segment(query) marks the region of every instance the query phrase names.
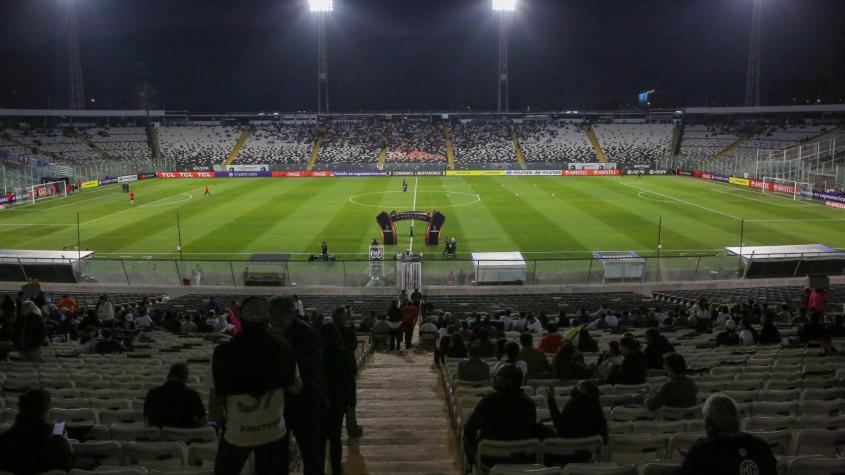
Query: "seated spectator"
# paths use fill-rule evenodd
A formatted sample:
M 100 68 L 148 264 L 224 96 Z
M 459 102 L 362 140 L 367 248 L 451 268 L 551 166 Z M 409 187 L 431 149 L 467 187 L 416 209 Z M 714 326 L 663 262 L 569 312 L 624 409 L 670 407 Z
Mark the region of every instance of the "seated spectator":
M 180 325 L 180 333 L 194 333 L 198 331 L 197 325 L 193 321 L 190 315 L 186 315 L 182 321 Z
M 457 368 L 457 376 L 459 380 L 466 381 L 471 381 L 486 382 L 490 380 L 490 366 L 482 360 L 480 354 L 480 347 L 476 344 L 471 344 L 468 351 L 469 357 L 465 360 L 458 363 Z
M 545 353 L 533 347 L 533 336 L 529 333 L 522 333 L 520 336 L 520 343 L 522 347 L 519 353 L 518 358 L 526 363 L 527 369 L 527 378 L 530 379 L 542 377 L 546 375 L 552 370 Z
M 97 337 L 97 329 L 93 326 L 89 326 L 84 329 L 79 341 L 77 352 L 81 354 L 88 354 L 96 352 L 96 346 L 100 341 Z
M 740 343 L 740 338 L 736 331 L 736 325 L 734 320 L 728 320 L 725 325 L 725 330 L 719 333 L 716 338 L 716 342 L 717 346 L 738 346 Z
M 541 334 L 543 330 L 542 324 L 538 319 L 534 317 L 533 313 L 528 313 L 527 317 L 523 320 L 519 321 L 513 330 L 525 333 L 536 333 Z
M 770 316 L 764 315 L 762 325 L 759 336 L 759 342 L 761 345 L 774 344 L 780 344 L 782 339 L 779 331 Z
M 153 321 L 147 310 L 142 315 L 136 316 L 133 321 L 134 327 L 140 330 L 146 330 L 151 329 L 155 326 Z M 217 327 L 217 320 L 213 313 L 211 315 L 214 319 L 214 326 Z
M 547 387 L 546 392 L 547 405 L 555 428 L 557 438 L 582 438 L 600 435 L 606 445 L 608 438 L 608 425 L 600 401 L 598 385 L 591 381 L 580 381 L 570 392 L 570 397 L 562 411 L 559 411 L 555 397 L 555 387 Z M 564 458 L 554 458 L 554 465 L 561 466 L 568 463 L 584 463 L 591 462 L 593 454 L 585 452 L 577 452 L 571 456 Z
M 220 313 L 220 308 L 218 304 L 215 300 L 213 296 L 211 296 L 205 306 L 204 310 L 207 312 L 213 312 L 216 314 Z
M 358 328 L 358 332 L 363 333 L 368 333 L 372 332 L 377 319 L 375 311 L 371 310 L 368 315 L 362 318 L 359 323 Z
M 109 328 L 104 328 L 102 331 L 102 338 L 95 346 L 95 352 L 99 354 L 121 353 L 127 350 L 121 341 L 118 340 L 113 337 L 113 331 Z
M 144 402 L 144 416 L 147 420 L 148 425 L 158 427 L 194 428 L 204 426 L 206 422 L 206 409 L 198 392 L 188 387 L 187 383 L 189 376 L 189 371 L 187 365 L 183 363 L 175 363 L 170 368 L 166 381 L 163 385 L 149 389 Z
M 663 368 L 664 364 L 663 356 L 668 353 L 674 352 L 674 348 L 665 336 L 660 334 L 658 328 L 649 328 L 645 333 L 647 345 L 644 351 L 646 363 L 648 369 L 659 369 Z
M 586 353 L 598 352 L 599 350 L 597 342 L 593 339 L 589 332 L 587 328 L 582 328 L 578 333 L 578 343 L 577 348 L 579 352 Z
M 452 341 L 452 337 L 455 333 L 456 329 L 454 325 L 450 325 L 445 330 L 445 335 L 442 330 L 438 333 L 443 335 L 438 339 L 434 353 L 435 363 L 439 365 L 443 363 L 448 352 Z
M 618 340 L 612 340 L 608 342 L 608 350 L 603 353 L 599 356 L 598 363 L 596 370 L 596 377 L 601 380 L 607 380 L 609 369 L 622 363 L 623 358 Z
M 489 440 L 510 441 L 536 437 L 536 417 L 537 409 L 535 403 L 525 395 L 521 388 L 523 381 L 523 372 L 513 365 L 507 365 L 494 375 L 493 384 L 495 392 L 483 396 L 465 424 L 463 432 L 463 440 L 464 452 L 471 464 L 475 464 L 478 442 L 482 440 Z M 518 463 L 523 461 L 513 460 L 509 463 Z
M 420 327 L 420 333 L 436 334 L 438 333 L 438 329 L 436 325 L 432 319 L 428 318 L 424 322 Z
M 460 322 L 460 330 L 459 328 L 458 333 L 463 339 L 468 339 L 472 336 L 472 332 L 469 328 L 468 322 L 464 321 Z
M 663 356 L 665 370 L 670 380 L 664 384 L 657 393 L 646 401 L 646 405 L 650 411 L 654 411 L 662 407 L 685 408 L 696 406 L 698 404 L 697 395 L 697 388 L 694 381 L 686 376 L 686 365 L 685 360 L 682 355 L 672 352 Z
M 550 323 L 547 329 L 547 334 L 540 339 L 537 349 L 544 353 L 553 354 L 557 353 L 564 338 L 558 332 L 558 326 L 554 323 Z
M 756 345 L 759 339 L 759 334 L 756 329 L 754 329 L 749 320 L 741 320 L 741 330 L 739 335 L 740 339 L 741 346 L 751 346 Z
M 719 311 L 716 318 L 716 327 L 721 330 L 723 330 L 727 321 L 732 319 L 731 315 L 728 310 L 728 307 L 723 305 L 724 306 L 719 307 Z
M 526 378 L 528 372 L 527 363 L 519 358 L 520 348 L 519 344 L 511 341 L 506 343 L 504 346 L 505 355 L 490 369 L 490 375 L 495 376 L 503 367 L 510 366 L 515 366 L 522 372 L 523 380 Z
M 593 370 L 585 365 L 581 356 L 572 342 L 568 341 L 563 343 L 554 358 L 552 364 L 552 374 L 559 380 L 579 380 L 589 378 L 593 376 Z
M 63 434 L 54 434 L 54 427 L 48 421 L 50 410 L 50 393 L 44 389 L 30 389 L 19 397 L 18 410 L 14 423 L 11 428 L 0 435 L 0 469 L 17 474 L 28 475 L 53 470 L 69 471 L 72 467 L 73 457 L 70 444 Z
M 15 321 L 15 346 L 22 360 L 33 362 L 41 362 L 41 347 L 46 345 L 47 341 L 47 329 L 39 307 L 33 301 L 25 300 L 21 306 L 21 314 Z
M 456 333 L 454 333 L 450 336 L 450 340 L 447 346 L 445 356 L 449 358 L 467 358 L 467 353 L 466 346 L 461 336 Z
M 477 342 L 481 353 L 481 358 L 491 358 L 496 356 L 497 345 L 490 340 L 490 337 L 487 332 L 484 331 L 477 333 L 478 338 Z
M 679 473 L 683 475 L 746 475 L 750 474 L 771 475 L 777 474 L 777 462 L 769 445 L 758 437 L 741 431 L 741 422 L 739 410 L 735 401 L 728 396 L 717 393 L 710 396 L 704 404 L 703 412 L 707 437 L 694 443 L 686 455 Z
M 644 355 L 640 350 L 640 345 L 638 341 L 632 337 L 627 336 L 621 339 L 620 344 L 623 359 L 621 364 L 610 369 L 607 382 L 609 384 L 618 384 L 633 385 L 644 384 L 646 380 L 646 368 Z
M 69 314 L 74 314 L 77 310 L 78 306 L 76 301 L 68 295 L 64 294 L 57 304 L 57 307 L 63 312 Z

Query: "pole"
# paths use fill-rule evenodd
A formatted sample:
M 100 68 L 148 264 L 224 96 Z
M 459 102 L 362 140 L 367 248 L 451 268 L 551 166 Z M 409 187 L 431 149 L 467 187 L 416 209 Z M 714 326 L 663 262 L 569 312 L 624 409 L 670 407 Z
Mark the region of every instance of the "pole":
M 81 242 L 80 221 L 80 214 L 78 211 L 76 214 L 77 220 L 76 221 L 77 227 L 77 244 L 78 256 L 78 260 L 81 260 Z
M 183 261 L 183 250 L 181 237 L 181 233 L 180 218 L 178 210 L 176 213 L 177 226 L 178 246 L 178 248 L 180 256 L 180 261 Z
M 740 243 L 739 264 L 739 268 L 741 271 L 742 265 L 742 258 L 744 243 L 744 218 L 741 218 L 740 233 Z
M 662 216 L 660 216 L 658 225 L 657 246 L 657 277 L 658 283 L 660 280 L 660 261 L 662 245 Z

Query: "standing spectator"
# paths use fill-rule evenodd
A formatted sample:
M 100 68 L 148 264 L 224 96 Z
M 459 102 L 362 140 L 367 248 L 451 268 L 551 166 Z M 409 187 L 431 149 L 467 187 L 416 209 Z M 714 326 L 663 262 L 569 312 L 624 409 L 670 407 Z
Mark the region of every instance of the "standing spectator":
M 161 427 L 192 428 L 205 426 L 206 422 L 206 410 L 198 391 L 187 387 L 189 372 L 186 363 L 176 363 L 171 366 L 165 384 L 150 389 L 147 393 L 144 403 L 144 416 L 150 426 Z
M 411 350 L 412 337 L 419 317 L 419 308 L 414 305 L 409 301 L 406 300 L 400 310 L 402 318 L 402 333 L 404 336 L 405 348 L 406 352 Z
M 70 444 L 63 434 L 54 434 L 54 428 L 48 421 L 50 410 L 50 393 L 44 389 L 30 389 L 21 395 L 18 402 L 18 410 L 14 423 L 10 429 L 0 434 L 0 470 L 8 471 L 16 474 L 27 475 L 53 470 L 69 471 L 72 467 L 73 457 Z
M 564 338 L 558 332 L 558 326 L 552 322 L 547 329 L 548 333 L 541 338 L 538 345 L 538 349 L 544 353 L 553 354 L 557 353 Z
M 219 443 L 214 472 L 219 475 L 239 475 L 251 453 L 255 454 L 255 473 L 270 474 L 289 474 L 288 447 L 289 437 L 283 413 L 287 393 L 298 394 L 303 386 L 291 345 L 269 332 L 267 326 L 270 316 L 269 306 L 265 300 L 257 297 L 250 297 L 244 301 L 241 314 L 242 331 L 229 341 L 215 348 L 211 364 L 212 386 L 209 401 L 213 420 L 220 421 L 224 429 Z
M 657 393 L 646 401 L 646 405 L 649 410 L 654 411 L 664 406 L 676 408 L 686 408 L 698 405 L 697 394 L 697 388 L 694 381 L 686 376 L 686 362 L 682 355 L 672 352 L 663 356 L 665 370 L 670 380 L 663 385 Z
M 824 314 L 829 298 L 828 292 L 824 289 L 820 288 L 816 288 L 812 293 L 809 299 L 809 308 L 812 312 L 816 312 Z
M 315 330 L 305 320 L 296 318 L 294 304 L 291 298 L 276 296 L 270 302 L 272 332 L 284 338 L 292 345 L 296 360 L 302 379 L 302 388 L 301 393 L 286 398 L 284 413 L 285 423 L 295 437 L 302 456 L 305 475 L 322 474 L 324 470 L 324 453 L 320 452 L 321 443 L 319 425 L 327 404 L 325 394 L 325 383 L 323 378 L 322 355 L 322 346 Z
M 536 436 L 535 425 L 537 409 L 535 403 L 525 395 L 521 388 L 523 381 L 523 373 L 516 366 L 505 366 L 495 375 L 493 385 L 495 392 L 483 396 L 464 426 L 463 435 L 464 452 L 471 463 L 475 464 L 478 442 L 482 440 L 493 440 L 508 441 L 532 438 Z M 519 463 L 523 461 L 508 461 L 512 463 Z
M 810 302 L 813 291 L 809 286 L 804 286 L 802 290 L 800 300 L 799 309 L 808 310 L 810 309 Z
M 710 396 L 704 404 L 703 412 L 707 437 L 694 443 L 685 457 L 679 473 L 683 475 L 746 475 L 750 474 L 769 475 L 777 474 L 777 462 L 768 443 L 752 435 L 740 430 L 741 422 L 738 406 L 734 400 L 728 396 L 718 393 Z
M 46 345 L 47 332 L 46 327 L 39 308 L 35 303 L 29 300 L 24 300 L 21 306 L 21 315 L 16 321 L 15 334 L 16 348 L 22 360 L 33 362 L 41 362 L 41 347 Z
M 644 355 L 648 369 L 662 369 L 664 364 L 663 356 L 668 353 L 674 352 L 674 348 L 665 336 L 661 335 L 657 328 L 649 328 L 645 333 L 647 345 L 644 351 Z
M 528 379 L 540 378 L 550 373 L 551 367 L 545 353 L 533 347 L 533 336 L 529 333 L 522 333 L 520 336 L 521 349 L 518 358 L 526 362 Z
M 353 352 L 346 346 L 335 324 L 323 324 L 320 328 L 320 334 L 324 350 L 323 366 L 326 385 L 326 392 L 328 396 L 328 407 L 324 414 L 322 423 L 321 452 L 325 452 L 325 445 L 328 440 L 332 475 L 343 475 L 341 431 L 344 417 L 350 410 L 354 410 L 354 405 L 356 398 L 356 378 L 357 368 Z
M 67 294 L 63 294 L 57 305 L 57 307 L 63 312 L 69 314 L 75 314 L 78 307 L 76 300 L 71 297 Z
M 601 405 L 598 386 L 593 381 L 579 381 L 570 392 L 570 397 L 563 410 L 559 411 L 555 397 L 554 387 L 548 387 L 546 391 L 547 404 L 556 430 L 557 437 L 566 438 L 582 438 L 600 435 L 606 445 L 608 438 L 608 425 Z M 561 466 L 567 463 L 585 463 L 591 461 L 593 454 L 576 452 L 575 454 L 564 459 L 555 459 L 555 465 Z
M 102 323 L 103 326 L 109 327 L 114 326 L 115 318 L 114 306 L 110 301 L 107 295 L 101 295 L 95 308 L 97 316 Z
M 579 380 L 592 377 L 593 371 L 585 365 L 575 346 L 569 341 L 562 344 L 552 363 L 553 373 L 554 377 L 561 381 L 574 379 Z
M 522 372 L 523 380 L 525 380 L 527 375 L 528 370 L 526 362 L 519 359 L 520 346 L 515 342 L 511 341 L 504 344 L 505 355 L 491 368 L 491 376 L 495 376 L 503 367 L 510 366 L 514 366 Z
M 337 307 L 334 311 L 332 317 L 332 322 L 342 339 L 343 347 L 353 353 L 353 361 L 358 341 L 354 330 L 348 326 L 348 307 Z M 361 437 L 362 433 L 362 428 L 357 423 L 357 416 L 356 412 L 357 400 L 357 381 L 354 376 L 352 380 L 353 389 L 352 393 L 353 397 L 346 412 L 347 432 L 348 437 L 353 438 Z M 355 376 L 357 376 L 357 365 L 355 365 Z M 328 380 L 324 379 L 328 384 Z
M 458 363 L 457 368 L 457 373 L 458 379 L 463 381 L 486 382 L 490 380 L 490 367 L 481 358 L 480 347 L 476 344 L 471 344 L 468 351 L 469 358 Z
M 640 345 L 638 341 L 632 337 L 623 337 L 620 342 L 623 359 L 620 365 L 610 369 L 607 384 L 618 384 L 635 385 L 644 384 L 646 380 L 646 367 L 644 355 L 640 350 Z
M 241 322 L 239 317 L 241 305 L 236 301 L 231 301 L 230 305 L 228 308 L 228 318 L 229 322 L 232 326 L 232 335 L 237 335 L 241 330 Z
M 392 300 L 389 308 L 387 312 L 387 322 L 390 328 L 389 337 L 390 335 L 389 348 L 390 351 L 398 351 L 401 349 L 402 331 L 402 313 L 399 307 L 399 300 Z

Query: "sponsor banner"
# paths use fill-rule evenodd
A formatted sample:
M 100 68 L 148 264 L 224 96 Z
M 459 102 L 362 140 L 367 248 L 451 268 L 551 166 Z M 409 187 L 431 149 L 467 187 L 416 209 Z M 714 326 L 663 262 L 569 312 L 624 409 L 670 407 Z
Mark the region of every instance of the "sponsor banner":
M 692 172 L 681 170 L 677 170 L 676 174 L 679 176 L 694 176 Z
M 197 171 L 192 171 L 188 172 L 157 172 L 156 176 L 160 178 L 211 178 L 215 177 L 215 172 Z
M 573 170 L 608 170 L 617 168 L 617 163 L 605 163 L 601 162 L 593 163 L 585 163 L 577 162 L 575 163 L 569 163 L 566 169 Z
M 505 170 L 446 170 L 446 176 L 505 176 Z
M 738 185 L 749 187 L 751 186 L 750 184 L 750 180 L 744 178 L 730 177 L 728 181 L 728 183 Z
M 845 196 L 823 192 L 813 191 L 812 194 L 812 198 L 815 199 L 841 203 L 845 203 Z
M 99 180 L 100 187 L 101 186 L 116 183 L 118 182 L 118 178 L 106 178 Z
M 839 209 L 845 209 L 845 202 L 833 201 L 825 201 L 825 205 L 829 207 L 831 207 Z
M 591 169 L 587 170 L 563 170 L 562 173 L 563 176 L 617 176 L 621 174 L 621 171 L 616 169 L 608 170 L 598 170 Z
M 658 169 L 644 169 L 641 168 L 637 169 L 627 169 L 622 172 L 625 175 L 650 175 L 654 176 L 675 175 L 674 170 Z
M 561 170 L 507 170 L 505 174 L 511 176 L 561 176 Z
M 390 176 L 442 176 L 444 172 L 440 171 L 389 171 L 386 173 Z
M 333 172 L 333 176 L 346 177 L 360 177 L 381 176 L 387 176 L 387 172 L 380 171 L 370 172 L 356 172 L 336 171 L 338 172 Z
M 264 164 L 236 165 L 233 164 L 229 165 L 216 165 L 213 167 L 214 171 L 223 172 L 266 172 L 270 169 L 269 165 Z
M 389 215 L 392 221 L 414 220 L 419 221 L 429 221 L 430 217 L 429 213 L 424 211 L 414 211 L 398 212 L 392 211 Z
M 135 181 L 139 179 L 139 175 L 129 175 L 125 176 L 121 176 L 117 178 L 118 183 L 130 182 Z
M 91 181 L 86 181 L 81 183 L 80 188 L 81 189 L 95 188 L 99 186 L 99 181 L 97 180 L 89 180 Z
M 225 171 L 221 172 L 214 172 L 215 177 L 269 177 L 273 176 L 271 172 L 263 171 L 237 171 L 233 172 Z
M 273 177 L 329 177 L 333 176 L 333 172 L 329 171 L 310 171 L 305 170 L 301 171 L 288 171 L 272 172 L 271 175 Z
M 140 173 L 136 176 L 139 180 L 152 179 L 157 177 L 157 173 Z

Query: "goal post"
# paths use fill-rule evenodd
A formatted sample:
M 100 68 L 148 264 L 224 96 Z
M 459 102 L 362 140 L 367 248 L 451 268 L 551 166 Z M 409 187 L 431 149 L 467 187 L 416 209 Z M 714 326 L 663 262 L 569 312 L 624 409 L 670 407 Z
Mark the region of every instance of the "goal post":
M 813 187 L 811 183 L 770 177 L 765 177 L 763 180 L 762 194 L 780 193 L 790 195 L 796 200 L 812 200 L 812 195 Z
M 27 196 L 27 200 L 34 204 L 38 201 L 56 198 L 66 198 L 67 196 L 66 181 L 56 181 L 30 186 L 26 188 Z

